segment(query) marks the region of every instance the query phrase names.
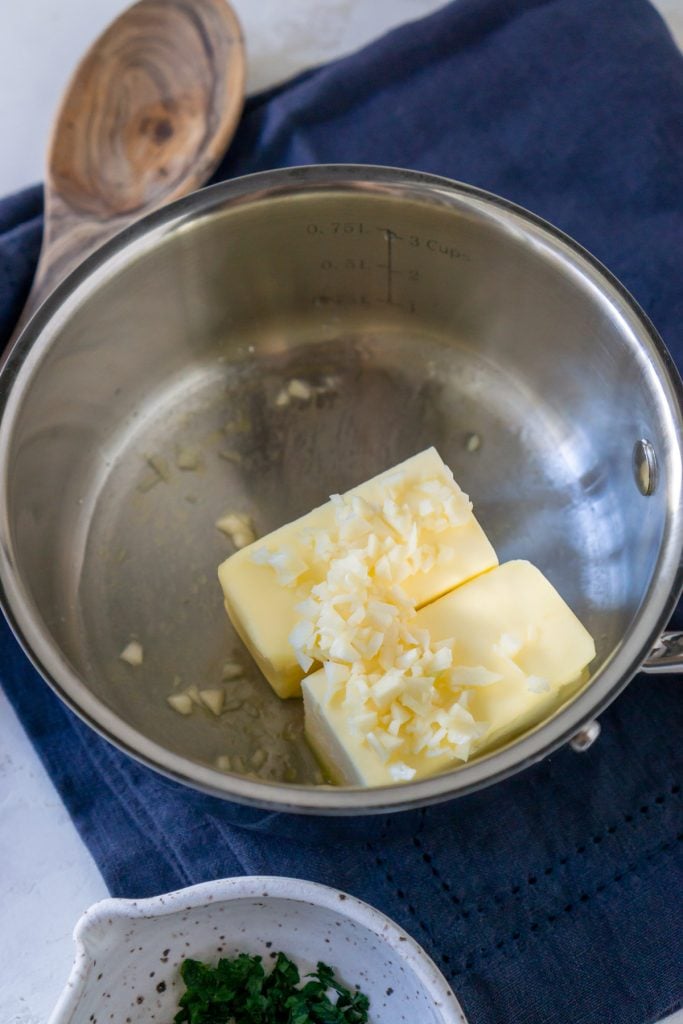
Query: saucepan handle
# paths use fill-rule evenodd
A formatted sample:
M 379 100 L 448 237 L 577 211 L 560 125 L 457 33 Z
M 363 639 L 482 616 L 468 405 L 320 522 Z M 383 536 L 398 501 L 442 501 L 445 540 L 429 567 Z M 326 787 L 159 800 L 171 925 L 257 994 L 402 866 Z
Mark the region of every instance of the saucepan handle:
M 683 672 L 683 631 L 664 631 L 655 644 L 642 666 L 642 671 L 657 674 Z

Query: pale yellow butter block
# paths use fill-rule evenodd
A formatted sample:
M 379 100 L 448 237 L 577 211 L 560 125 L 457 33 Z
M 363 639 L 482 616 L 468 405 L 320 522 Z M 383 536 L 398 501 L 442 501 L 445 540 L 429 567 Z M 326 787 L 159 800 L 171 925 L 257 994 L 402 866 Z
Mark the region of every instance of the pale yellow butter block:
M 254 555 L 263 550 L 273 553 L 284 550 L 294 554 L 309 554 L 301 539 L 312 532 L 333 530 L 336 523 L 334 504 L 329 502 L 235 553 L 220 565 L 218 572 L 228 614 L 237 631 L 276 693 L 282 697 L 301 696 L 302 672 L 288 638 L 298 620 L 296 606 L 309 595 L 312 587 L 323 579 L 327 570 L 327 561 L 321 559 L 297 579 L 295 586 L 283 586 L 271 565 L 254 563 Z M 463 582 L 495 566 L 498 560 L 493 548 L 473 514 L 469 512 L 462 524 L 438 531 L 420 530 L 419 544 L 432 546 L 443 554 L 428 571 L 420 571 L 402 581 L 401 587 L 418 608 L 449 591 Z M 452 480 L 452 475 L 434 448 L 430 448 L 351 490 L 348 494 L 359 496 L 374 505 L 382 505 L 391 487 L 408 494 L 411 488 L 427 481 L 440 480 L 460 491 Z
M 428 630 L 433 642 L 454 638 L 453 665 L 481 666 L 501 677 L 499 681 L 469 689 L 468 709 L 476 721 L 489 724 L 484 736 L 473 745 L 473 753 L 480 753 L 548 718 L 569 694 L 569 684 L 576 683 L 596 654 L 592 637 L 543 574 L 527 561 L 512 561 L 479 576 L 426 607 L 415 615 L 416 627 Z M 307 738 L 336 783 L 367 786 L 389 785 L 396 781 L 391 772 L 391 760 L 383 763 L 365 739 L 350 728 L 340 692 L 327 703 L 325 674 L 323 669 L 305 678 L 303 685 Z M 400 760 L 420 778 L 431 775 L 460 763 L 449 752 L 437 757 L 400 754 Z
M 495 672 L 500 658 L 510 666 L 510 675 L 497 683 L 472 689 L 468 707 L 476 720 L 488 723 L 489 728 L 480 745 L 480 750 L 499 742 L 511 733 L 525 729 L 540 721 L 558 705 L 558 690 L 579 678 L 596 653 L 592 637 L 547 578 L 528 561 L 511 561 L 458 589 L 418 613 L 416 618 L 421 628 L 427 629 L 435 640 L 455 636 L 454 663 L 481 664 Z M 535 691 L 544 681 L 549 689 Z

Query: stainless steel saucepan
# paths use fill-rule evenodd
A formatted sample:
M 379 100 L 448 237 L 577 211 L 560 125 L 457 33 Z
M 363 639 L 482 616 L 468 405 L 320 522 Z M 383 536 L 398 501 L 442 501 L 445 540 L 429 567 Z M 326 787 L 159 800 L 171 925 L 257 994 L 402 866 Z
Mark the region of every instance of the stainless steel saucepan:
M 88 259 L 40 310 L 4 361 L 0 381 L 0 577 L 4 610 L 28 654 L 60 697 L 100 733 L 133 756 L 180 781 L 230 799 L 284 810 L 349 814 L 399 810 L 443 800 L 504 778 L 579 735 L 649 658 L 670 665 L 660 635 L 681 590 L 682 415 L 680 379 L 653 327 L 619 283 L 574 242 L 536 217 L 493 195 L 439 178 L 393 169 L 346 166 L 279 170 L 214 186 L 147 217 Z M 279 701 L 249 662 L 225 618 L 215 568 L 232 548 L 213 523 L 226 512 L 249 513 L 262 534 L 432 443 L 453 469 L 502 559 L 527 557 L 542 568 L 595 636 L 598 652 L 591 681 L 548 721 L 495 753 L 432 779 L 370 791 L 316 786 L 316 767 L 302 739 L 300 703 Z M 224 714 L 177 715 L 166 697 L 191 685 L 226 688 Z M 131 639 L 141 643 L 144 661 L 135 668 L 119 658 Z M 241 662 L 244 676 L 222 681 L 225 661 Z

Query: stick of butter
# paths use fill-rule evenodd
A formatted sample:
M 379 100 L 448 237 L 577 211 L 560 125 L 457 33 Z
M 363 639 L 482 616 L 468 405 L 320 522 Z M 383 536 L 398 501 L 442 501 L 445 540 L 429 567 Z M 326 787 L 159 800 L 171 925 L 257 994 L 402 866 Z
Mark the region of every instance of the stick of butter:
M 359 683 L 354 694 L 350 683 L 330 694 L 329 669 L 315 672 L 302 681 L 307 739 L 336 782 L 349 785 L 378 786 L 431 775 L 453 766 L 472 752 L 480 753 L 546 719 L 569 695 L 569 684 L 576 683 L 596 654 L 592 638 L 544 575 L 527 561 L 511 561 L 469 581 L 418 612 L 414 618 L 415 640 L 433 653 L 420 689 L 409 671 L 395 678 L 392 692 L 385 676 L 365 690 Z M 379 734 L 390 740 L 388 748 L 376 741 Z M 416 704 L 415 693 L 424 694 Z
M 301 696 L 301 680 L 313 661 L 298 655 L 290 639 L 300 620 L 299 607 L 326 577 L 332 556 L 347 548 L 363 552 L 362 572 L 383 577 L 388 588 L 399 585 L 403 596 L 419 608 L 499 563 L 495 551 L 472 513 L 471 504 L 434 448 L 430 448 L 329 502 L 230 556 L 218 569 L 229 619 L 275 691 L 281 697 Z

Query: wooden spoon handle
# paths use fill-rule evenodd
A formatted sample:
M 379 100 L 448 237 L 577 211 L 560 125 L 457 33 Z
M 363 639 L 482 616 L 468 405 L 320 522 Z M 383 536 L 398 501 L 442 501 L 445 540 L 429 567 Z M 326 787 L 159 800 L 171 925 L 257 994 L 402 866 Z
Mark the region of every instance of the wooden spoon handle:
M 14 341 L 25 325 L 44 300 L 65 277 L 88 256 L 107 240 L 133 220 L 134 216 L 121 216 L 104 219 L 80 216 L 71 209 L 59 196 L 46 190 L 46 205 L 44 234 L 40 257 L 29 294 L 10 341 Z

